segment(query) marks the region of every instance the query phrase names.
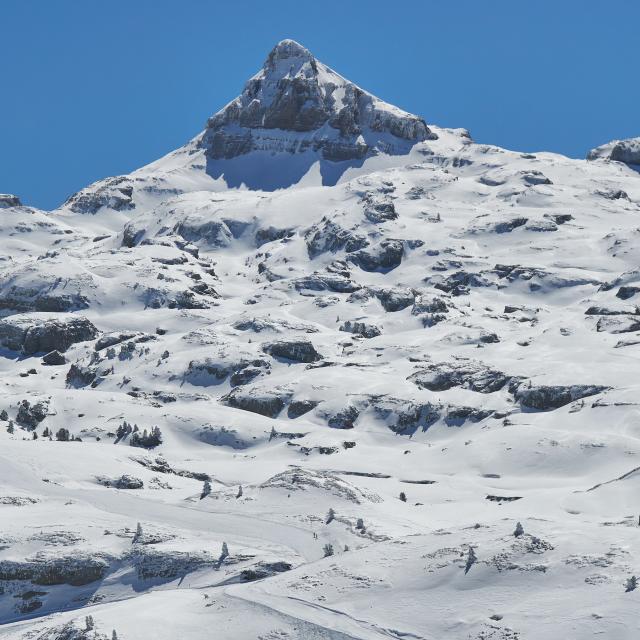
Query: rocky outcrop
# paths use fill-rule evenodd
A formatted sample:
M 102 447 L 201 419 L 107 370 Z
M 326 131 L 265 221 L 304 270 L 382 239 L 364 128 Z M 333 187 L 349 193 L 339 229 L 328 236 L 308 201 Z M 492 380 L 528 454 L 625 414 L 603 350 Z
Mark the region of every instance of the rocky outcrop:
M 345 321 L 339 328 L 339 330 L 357 335 L 366 338 L 373 338 L 381 335 L 381 331 L 376 325 L 360 321 Z
M 96 214 L 101 208 L 106 207 L 118 211 L 132 210 L 135 206 L 132 199 L 133 191 L 133 182 L 128 176 L 117 176 L 100 181 L 72 195 L 63 205 L 75 213 L 90 214 Z
M 312 343 L 307 340 L 280 340 L 275 342 L 264 344 L 262 350 L 275 358 L 287 360 L 300 363 L 311 363 L 322 359 L 322 357 L 316 350 Z
M 323 272 L 325 273 L 315 272 L 311 274 L 297 278 L 293 282 L 293 286 L 298 290 L 325 291 L 329 291 L 337 293 L 353 293 L 362 287 L 346 276 L 337 273 Z
M 274 418 L 281 412 L 291 397 L 291 392 L 285 389 L 281 389 L 277 388 L 271 389 L 253 386 L 249 387 L 244 387 L 240 386 L 235 388 L 227 395 L 222 397 L 220 401 L 229 406 L 268 417 Z
M 328 252 L 334 253 L 338 251 L 352 252 L 366 247 L 369 243 L 365 236 L 343 228 L 336 223 L 323 218 L 321 222 L 311 227 L 305 235 L 305 239 L 309 256 L 312 259 L 323 253 Z
M 456 387 L 460 387 L 483 393 L 492 393 L 501 389 L 513 378 L 478 361 L 462 361 L 444 362 L 430 365 L 411 375 L 408 379 L 421 388 L 433 391 L 444 391 Z
M 207 246 L 217 248 L 228 247 L 233 237 L 231 232 L 225 223 L 220 220 L 213 220 L 193 215 L 195 216 L 188 216 L 180 222 L 175 225 L 174 232 L 179 235 L 185 240 L 192 243 L 196 243 L 201 242 Z
M 621 162 L 630 165 L 636 165 L 640 166 L 640 137 L 621 140 L 616 140 L 590 150 L 587 155 L 588 160 L 604 159 L 608 160 Z
M 218 384 L 229 378 L 232 386 L 248 384 L 261 375 L 270 373 L 271 366 L 267 360 L 258 358 L 250 359 L 241 358 L 234 360 L 215 358 L 210 357 L 202 359 L 191 361 L 185 374 L 185 381 L 197 386 L 208 386 Z
M 348 255 L 348 260 L 354 262 L 364 270 L 372 272 L 374 271 L 387 272 L 399 266 L 402 260 L 404 253 L 404 247 L 402 242 L 398 240 L 384 240 L 374 246 L 357 251 Z
M 0 194 L 0 209 L 4 209 L 9 208 L 21 206 L 22 204 L 18 196 L 11 194 Z
M 96 477 L 96 481 L 103 486 L 113 488 L 126 490 L 133 489 L 142 489 L 144 485 L 143 481 L 139 478 L 126 474 L 116 478 L 112 478 L 101 476 Z
M 28 355 L 42 352 L 47 353 L 54 350 L 64 352 L 73 344 L 94 339 L 98 334 L 96 327 L 86 318 L 77 316 L 55 317 L 43 314 L 23 314 L 13 316 L 0 320 L 0 344 L 9 350 L 22 352 Z
M 316 60 L 308 50 L 292 40 L 283 40 L 271 51 L 261 71 L 248 81 L 241 95 L 210 119 L 199 142 L 209 158 L 216 160 L 234 158 L 255 151 L 295 153 L 314 152 L 325 160 L 336 162 L 361 159 L 380 153 L 405 153 L 412 144 L 435 137 L 422 119 L 391 106 L 372 96 Z
M 549 385 L 529 386 L 521 385 L 516 389 L 514 394 L 515 398 L 523 407 L 545 411 L 558 408 L 577 400 L 594 395 L 598 394 L 608 389 L 608 387 L 599 385 L 569 385 L 565 386 L 557 385 L 553 386 Z
M 67 363 L 66 357 L 59 350 L 54 350 L 44 355 L 42 359 L 42 364 L 49 366 L 56 366 L 63 365 Z
M 17 561 L 4 560 L 0 561 L 0 580 L 20 580 L 29 581 L 38 585 L 57 585 L 66 584 L 74 586 L 82 586 L 103 578 L 109 567 L 109 558 L 101 554 L 90 555 L 76 552 L 72 555 L 67 555 L 55 557 L 48 557 L 41 553 L 32 558 L 21 562 Z
M 89 307 L 89 299 L 79 291 L 68 291 L 72 287 L 72 283 L 66 283 L 65 287 L 56 288 L 57 282 L 44 282 L 42 286 L 37 288 L 28 286 L 12 285 L 4 289 L 0 294 L 0 309 L 19 313 L 24 312 L 67 312 L 85 309 Z M 81 284 L 77 283 L 79 289 Z

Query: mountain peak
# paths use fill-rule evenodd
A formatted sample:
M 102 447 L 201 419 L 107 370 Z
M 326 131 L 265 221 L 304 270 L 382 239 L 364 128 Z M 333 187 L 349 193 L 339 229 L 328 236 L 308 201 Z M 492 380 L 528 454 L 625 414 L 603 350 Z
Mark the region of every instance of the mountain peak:
M 210 161 L 227 160 L 255 152 L 315 155 L 318 159 L 332 162 L 357 161 L 382 153 L 390 155 L 406 154 L 414 144 L 435 137 L 422 119 L 384 102 L 343 77 L 316 59 L 310 51 L 294 40 L 287 39 L 280 42 L 271 50 L 261 70 L 247 82 L 241 95 L 209 119 L 206 129 L 199 142 Z
M 276 61 L 295 58 L 296 59 L 302 59 L 310 61 L 315 59 L 311 52 L 302 45 L 296 41 L 291 39 L 284 39 L 276 44 L 269 54 L 265 65 Z

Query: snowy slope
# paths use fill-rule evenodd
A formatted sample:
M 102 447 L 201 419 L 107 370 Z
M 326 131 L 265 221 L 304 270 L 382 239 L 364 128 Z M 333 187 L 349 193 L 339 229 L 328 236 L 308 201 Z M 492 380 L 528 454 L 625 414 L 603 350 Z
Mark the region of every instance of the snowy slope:
M 639 574 L 640 425 L 638 359 L 640 354 L 639 173 L 601 152 L 584 162 L 549 153 L 523 154 L 473 142 L 466 131 L 440 129 L 380 101 L 324 66 L 296 42 L 283 41 L 238 98 L 210 119 L 204 132 L 172 154 L 131 174 L 91 184 L 54 212 L 41 212 L 0 195 L 3 250 L 0 265 L 0 368 L 4 385 L 0 418 L 0 638 L 77 639 L 185 639 L 533 639 L 636 638 L 640 629 L 633 577 Z

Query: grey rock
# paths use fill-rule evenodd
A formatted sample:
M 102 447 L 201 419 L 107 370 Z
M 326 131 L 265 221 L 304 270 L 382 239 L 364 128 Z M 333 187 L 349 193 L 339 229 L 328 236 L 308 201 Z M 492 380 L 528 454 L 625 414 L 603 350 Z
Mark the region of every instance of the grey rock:
M 628 285 L 630 286 L 620 286 L 616 294 L 616 297 L 623 300 L 626 300 L 635 296 L 640 290 L 640 286 L 634 286 Z
M 68 387 L 73 388 L 82 388 L 89 385 L 93 385 L 98 378 L 98 371 L 96 367 L 77 363 L 73 363 L 66 375 L 65 381 Z
M 339 328 L 340 331 L 351 333 L 366 338 L 373 338 L 381 335 L 381 331 L 376 325 L 360 321 L 345 321 Z
M 49 366 L 54 366 L 63 365 L 67 363 L 67 358 L 60 352 L 56 350 L 50 352 L 43 356 L 42 361 L 43 364 Z
M 8 310 L 19 313 L 32 311 L 39 312 L 67 312 L 85 309 L 90 306 L 88 298 L 80 292 L 70 292 L 66 288 L 56 288 L 57 282 L 50 282 L 38 288 L 24 287 L 17 285 L 12 285 L 3 290 L 0 294 L 0 310 Z
M 456 387 L 460 387 L 483 393 L 492 393 L 501 389 L 510 381 L 512 377 L 479 362 L 467 360 L 444 362 L 430 365 L 411 375 L 408 379 L 421 388 L 433 391 L 443 391 Z
M 16 561 L 4 560 L 0 561 L 0 580 L 24 580 L 40 585 L 55 585 L 66 584 L 74 586 L 80 586 L 88 584 L 104 577 L 109 567 L 110 559 L 103 554 L 90 555 L 75 551 L 74 555 L 62 556 L 53 558 L 38 554 L 35 558 L 22 561 Z
M 415 294 L 411 289 L 393 288 L 377 288 L 372 290 L 372 292 L 382 305 L 385 311 L 392 312 L 400 311 L 414 304 L 415 298 Z
M 188 216 L 174 226 L 174 232 L 187 241 L 193 243 L 201 242 L 211 247 L 221 248 L 222 247 L 228 247 L 233 237 L 231 232 L 225 223 L 220 220 L 212 220 L 197 216 Z
M 348 277 L 335 273 L 323 273 L 315 272 L 315 273 L 305 276 L 293 280 L 293 286 L 298 290 L 325 291 L 329 291 L 337 293 L 351 293 L 361 288 L 361 286 L 353 281 Z
M 237 359 L 208 358 L 191 361 L 185 374 L 185 380 L 191 384 L 198 386 L 208 386 L 218 384 L 229 378 L 232 386 L 247 384 L 262 375 L 269 374 L 271 367 L 267 360 L 258 358 L 252 359 L 241 358 Z
M 4 209 L 9 208 L 23 206 L 18 196 L 11 194 L 0 194 L 0 209 Z
M 268 389 L 261 387 L 250 386 L 252 387 L 240 386 L 234 389 L 229 393 L 221 398 L 221 402 L 229 406 L 268 417 L 274 418 L 282 411 L 292 395 L 290 391 L 281 389 Z
M 21 351 L 28 355 L 43 352 L 47 353 L 54 350 L 64 352 L 73 344 L 94 339 L 98 334 L 96 327 L 86 318 L 78 316 L 69 316 L 57 318 L 35 314 L 23 314 L 12 316 L 0 320 L 0 344 L 6 348 L 15 351 Z
M 287 412 L 287 416 L 292 419 L 297 418 L 307 413 L 315 408 L 319 403 L 319 401 L 311 400 L 293 400 L 289 405 Z
M 559 385 L 553 386 L 548 385 L 532 386 L 526 386 L 522 383 L 515 391 L 514 395 L 516 400 L 524 407 L 545 411 L 558 408 L 577 400 L 594 395 L 598 394 L 608 389 L 608 387 L 600 385 L 571 385 L 563 386 Z
M 255 235 L 255 239 L 256 247 L 260 247 L 266 243 L 284 239 L 292 236 L 296 231 L 292 228 L 278 228 L 271 226 L 259 229 L 258 230 Z
M 336 223 L 323 218 L 321 222 L 311 227 L 305 235 L 305 239 L 307 246 L 309 257 L 313 259 L 322 253 L 342 251 L 350 252 L 359 250 L 367 246 L 369 242 L 364 236 L 345 229 Z
M 273 357 L 300 363 L 308 363 L 315 362 L 323 358 L 316 350 L 312 343 L 307 340 L 299 339 L 301 340 L 281 340 L 263 345 L 262 350 Z
M 606 144 L 591 150 L 587 155 L 588 160 L 604 159 L 621 162 L 630 165 L 640 165 L 640 137 L 621 140 L 615 140 Z
M 126 176 L 117 176 L 97 182 L 71 196 L 63 205 L 75 213 L 94 214 L 104 207 L 108 207 L 117 211 L 129 210 L 135 207 L 132 199 L 133 191 L 133 181 Z
M 124 473 L 122 476 L 115 478 L 110 478 L 102 476 L 98 476 L 96 480 L 98 483 L 106 487 L 126 490 L 133 489 L 142 489 L 144 486 L 144 482 L 139 478 Z
M 402 242 L 398 240 L 384 240 L 374 246 L 348 254 L 347 259 L 355 263 L 364 270 L 372 272 L 374 271 L 387 272 L 399 266 L 402 260 L 404 253 L 404 247 Z
M 337 429 L 350 429 L 354 428 L 354 424 L 360 413 L 359 409 L 352 405 L 349 405 L 335 412 L 323 411 L 322 410 L 321 415 L 327 422 L 328 426 Z
M 319 154 L 323 159 L 335 162 L 360 159 L 380 152 L 391 153 L 407 152 L 407 145 L 435 137 L 423 120 L 413 115 L 389 108 L 383 103 L 353 84 L 335 75 L 335 81 L 326 81 L 321 78 L 333 72 L 317 61 L 308 50 L 292 40 L 286 40 L 279 43 L 270 53 L 261 71 L 247 83 L 241 95 L 210 119 L 200 142 L 208 157 L 214 160 L 233 158 L 254 151 L 268 151 L 299 153 L 310 150 Z
M 449 310 L 449 306 L 443 298 L 439 296 L 421 294 L 416 297 L 411 311 L 412 315 L 431 314 L 446 314 Z

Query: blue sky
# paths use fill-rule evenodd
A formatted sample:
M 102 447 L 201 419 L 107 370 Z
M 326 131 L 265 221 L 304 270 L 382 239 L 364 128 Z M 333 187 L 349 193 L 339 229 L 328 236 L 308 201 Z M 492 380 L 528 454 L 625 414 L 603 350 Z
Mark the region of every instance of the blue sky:
M 320 1 L 90 0 L 1 0 L 0 5 L 0 61 L 0 192 L 17 193 L 25 203 L 52 209 L 78 189 L 101 177 L 126 173 L 183 144 L 203 127 L 206 118 L 239 93 L 245 80 L 258 70 L 271 47 L 284 37 L 298 40 L 329 66 L 380 97 L 441 126 L 467 127 L 475 140 L 520 150 L 551 150 L 582 158 L 588 149 L 611 139 L 640 135 L 640 90 L 637 45 L 640 22 L 640 0 L 324 0 Z

